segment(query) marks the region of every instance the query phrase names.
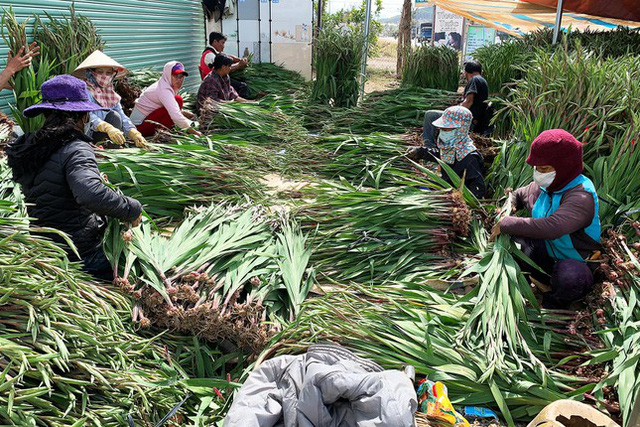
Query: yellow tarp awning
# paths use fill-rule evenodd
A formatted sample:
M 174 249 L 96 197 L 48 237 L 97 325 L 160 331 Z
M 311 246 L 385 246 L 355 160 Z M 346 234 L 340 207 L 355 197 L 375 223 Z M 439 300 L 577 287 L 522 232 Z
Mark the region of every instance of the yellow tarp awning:
M 552 28 L 555 26 L 556 14 L 555 9 L 517 0 L 432 0 L 433 3 L 449 11 L 487 26 L 518 36 L 546 27 Z M 611 30 L 619 26 L 640 27 L 640 22 L 611 19 L 564 11 L 562 21 L 562 28 L 576 30 Z

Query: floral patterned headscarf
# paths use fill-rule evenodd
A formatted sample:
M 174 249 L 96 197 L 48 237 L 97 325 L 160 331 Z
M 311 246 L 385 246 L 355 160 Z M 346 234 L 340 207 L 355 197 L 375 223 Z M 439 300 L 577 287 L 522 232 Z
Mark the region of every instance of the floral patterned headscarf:
M 440 151 L 441 159 L 448 164 L 453 164 L 456 160 L 460 161 L 469 154 L 477 150 L 469 134 L 473 118 L 471 111 L 465 107 L 459 106 L 454 106 L 446 109 L 441 117 L 437 120 L 433 122 L 433 125 L 440 128 L 453 128 L 454 136 L 452 140 L 446 143 L 439 138 L 437 144 Z

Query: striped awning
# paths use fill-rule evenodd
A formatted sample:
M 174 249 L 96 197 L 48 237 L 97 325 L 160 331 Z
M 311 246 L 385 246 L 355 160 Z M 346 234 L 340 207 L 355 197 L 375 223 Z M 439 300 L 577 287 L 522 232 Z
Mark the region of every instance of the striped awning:
M 431 0 L 434 4 L 459 15 L 493 28 L 518 36 L 546 27 L 553 28 L 555 25 L 556 9 L 518 0 Z M 640 27 L 640 22 L 612 19 L 565 11 L 562 20 L 562 28 L 566 30 L 570 27 L 574 30 L 610 30 L 620 26 L 635 28 Z

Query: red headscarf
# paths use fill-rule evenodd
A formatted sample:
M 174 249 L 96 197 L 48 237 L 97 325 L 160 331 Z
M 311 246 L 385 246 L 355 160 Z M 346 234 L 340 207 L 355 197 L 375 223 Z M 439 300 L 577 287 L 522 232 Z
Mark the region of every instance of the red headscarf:
M 552 166 L 556 172 L 556 177 L 552 184 L 547 188 L 547 192 L 553 192 L 561 189 L 583 172 L 583 159 L 582 161 L 583 150 L 582 144 L 573 135 L 566 131 L 561 129 L 553 129 L 542 132 L 533 142 L 531 146 L 530 153 L 526 161 L 530 166 Z

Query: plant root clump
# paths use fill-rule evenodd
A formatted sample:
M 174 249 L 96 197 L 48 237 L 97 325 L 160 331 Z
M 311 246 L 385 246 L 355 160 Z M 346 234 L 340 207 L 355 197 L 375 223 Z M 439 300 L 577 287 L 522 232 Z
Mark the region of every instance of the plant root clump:
M 466 236 L 468 235 L 472 217 L 472 213 L 466 204 L 461 194 L 457 191 L 453 191 L 449 194 L 449 198 L 452 205 L 452 218 L 453 230 L 461 236 Z
M 139 97 L 142 91 L 138 86 L 132 83 L 128 77 L 123 77 L 115 82 L 114 88 L 116 93 L 121 96 L 121 103 L 124 111 L 127 116 L 130 116 L 131 112 L 134 108 L 136 99 Z
M 264 349 L 275 332 L 274 328 L 262 322 L 266 315 L 266 310 L 261 301 L 252 301 L 250 297 L 245 301 L 240 301 L 240 293 L 236 292 L 224 301 L 215 292 L 220 287 L 215 280 L 202 273 L 193 272 L 182 276 L 177 285 L 166 288 L 171 304 L 157 291 L 147 286 L 129 293 L 140 302 L 140 326 L 146 328 L 153 326 L 157 328 L 168 329 L 181 333 L 189 333 L 211 342 L 231 342 L 239 349 L 252 355 L 257 355 Z M 131 290 L 119 277 L 118 283 L 122 289 Z

